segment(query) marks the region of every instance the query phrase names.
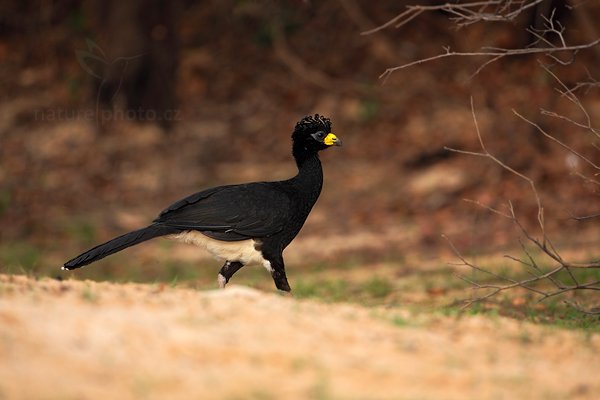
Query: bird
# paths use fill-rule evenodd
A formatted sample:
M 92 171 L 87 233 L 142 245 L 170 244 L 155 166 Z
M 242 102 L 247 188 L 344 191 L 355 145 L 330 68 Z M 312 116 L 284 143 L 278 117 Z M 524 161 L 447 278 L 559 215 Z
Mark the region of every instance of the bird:
M 286 274 L 283 256 L 283 251 L 299 233 L 322 191 L 323 173 L 319 152 L 334 146 L 341 146 L 343 141 L 331 132 L 331 119 L 318 114 L 305 116 L 295 125 L 292 135 L 292 154 L 298 170 L 297 174 L 289 179 L 278 181 L 266 181 L 220 186 L 199 191 L 172 204 L 161 212 L 149 226 L 124 234 L 97 246 L 63 264 L 62 270 L 73 270 L 84 266 L 127 248 L 157 237 L 165 237 L 204 248 L 216 258 L 224 263 L 217 276 L 219 287 L 224 288 L 236 272 L 246 265 L 253 264 L 261 265 L 269 271 L 277 289 L 286 292 L 291 290 Z

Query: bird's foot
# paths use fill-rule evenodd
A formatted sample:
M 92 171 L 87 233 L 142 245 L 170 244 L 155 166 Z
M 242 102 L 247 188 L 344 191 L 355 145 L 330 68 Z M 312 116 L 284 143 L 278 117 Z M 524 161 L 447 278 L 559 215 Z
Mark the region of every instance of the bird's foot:
M 218 276 L 218 283 L 220 288 L 223 289 L 225 288 L 227 283 L 227 279 L 223 275 L 219 273 Z

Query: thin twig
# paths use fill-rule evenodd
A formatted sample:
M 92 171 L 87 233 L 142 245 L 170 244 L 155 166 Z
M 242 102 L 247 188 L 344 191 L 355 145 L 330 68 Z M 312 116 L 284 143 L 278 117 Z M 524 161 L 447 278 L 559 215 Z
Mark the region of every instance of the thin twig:
M 362 32 L 362 35 L 368 35 L 382 30 L 392 26 L 399 28 L 425 12 L 443 11 L 451 15 L 450 19 L 454 21 L 459 27 L 468 25 L 482 21 L 512 21 L 523 12 L 535 6 L 545 0 L 520 1 L 490 0 L 480 1 L 462 3 L 448 3 L 437 5 L 408 5 L 404 11 L 388 21 L 375 28 Z
M 511 173 L 526 181 L 530 186 L 536 201 L 538 209 L 538 223 L 543 233 L 545 231 L 543 219 L 543 208 L 534 181 L 530 178 L 517 171 L 500 160 L 489 152 L 486 147 L 482 138 L 475 112 L 473 98 L 473 97 L 470 98 L 471 112 L 478 140 L 482 151 L 480 152 L 474 152 L 444 147 L 448 150 L 459 153 L 477 156 L 487 158 Z
M 594 214 L 585 216 L 572 216 L 571 219 L 578 221 L 580 221 L 597 218 L 600 217 L 600 213 L 598 213 Z
M 506 284 L 483 284 L 460 275 L 459 278 L 470 284 L 474 290 L 487 290 L 485 294 L 479 295 L 465 301 L 465 306 L 488 299 L 503 291 L 520 287 L 538 295 L 540 301 L 576 290 L 589 290 L 600 291 L 599 281 L 585 282 L 580 282 L 572 270 L 590 268 L 600 268 L 600 261 L 595 261 L 584 263 L 576 263 L 565 261 L 546 234 L 544 222 L 543 206 L 533 180 L 503 162 L 489 152 L 481 134 L 476 116 L 473 100 L 471 97 L 471 111 L 477 137 L 479 143 L 480 151 L 471 151 L 449 148 L 447 150 L 467 155 L 488 158 L 497 165 L 528 183 L 535 198 L 538 210 L 538 225 L 541 231 L 541 239 L 535 238 L 522 223 L 517 216 L 512 202 L 508 201 L 508 212 L 504 212 L 486 205 L 474 200 L 465 200 L 512 221 L 526 240 L 540 250 L 550 259 L 555 262 L 556 266 L 546 271 L 542 270 L 520 238 L 519 241 L 528 261 L 507 254 L 505 257 L 527 267 L 530 277 L 525 279 L 513 279 L 493 272 L 466 259 L 447 236 L 443 235 L 460 261 L 458 265 L 467 266 L 472 269 L 486 274 Z M 567 149 L 573 151 L 570 147 L 547 133 L 517 112 L 512 110 L 517 116 L 536 127 L 547 137 L 553 139 Z M 532 286 L 548 280 L 556 288 L 550 291 Z M 558 274 L 562 271 L 566 272 L 573 284 L 564 284 Z
M 517 111 L 513 109 L 513 113 L 524 121 L 536 128 L 542 134 L 549 139 L 558 144 L 566 150 L 577 156 L 579 158 L 587 163 L 594 168 L 600 170 L 600 167 L 588 158 L 578 152 L 574 149 L 558 139 L 554 136 L 548 133 L 538 124 L 523 116 Z
M 504 49 L 500 48 L 492 51 L 484 51 L 484 50 L 472 52 L 461 52 L 451 51 L 446 47 L 444 53 L 410 62 L 399 66 L 387 68 L 378 78 L 386 80 L 394 72 L 414 66 L 449 57 L 492 57 L 494 62 L 504 57 L 511 56 L 542 54 L 552 54 L 557 52 L 570 51 L 575 51 L 590 48 L 600 44 L 600 38 L 588 43 L 563 47 L 524 48 L 514 49 Z M 484 68 L 479 67 L 478 72 Z M 484 66 L 489 65 L 488 61 Z

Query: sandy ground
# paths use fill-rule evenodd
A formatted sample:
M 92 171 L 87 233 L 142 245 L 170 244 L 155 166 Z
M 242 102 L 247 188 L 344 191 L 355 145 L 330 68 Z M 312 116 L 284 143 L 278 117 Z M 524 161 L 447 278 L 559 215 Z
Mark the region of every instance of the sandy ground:
M 457 318 L 432 315 L 413 315 L 405 309 L 377 309 L 345 304 L 322 304 L 236 286 L 220 291 L 198 291 L 161 285 L 117 284 L 74 281 L 36 280 L 20 276 L 0 275 L 0 399 L 398 399 L 541 399 L 594 398 L 600 391 L 600 335 L 539 326 L 507 319 L 476 316 Z

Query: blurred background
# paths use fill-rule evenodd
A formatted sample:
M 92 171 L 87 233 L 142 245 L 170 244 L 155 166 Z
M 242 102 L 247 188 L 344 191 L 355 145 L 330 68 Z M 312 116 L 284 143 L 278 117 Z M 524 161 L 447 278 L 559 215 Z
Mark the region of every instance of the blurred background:
M 482 67 L 490 57 L 447 57 L 398 70 L 381 80 L 386 69 L 444 53 L 444 45 L 457 52 L 481 51 L 482 47 L 524 49 L 540 39 L 526 29 L 540 26 L 540 14 L 559 23 L 569 44 L 591 43 L 598 38 L 599 3 L 542 1 L 507 22 L 480 22 L 457 27 L 448 11 L 425 12 L 399 28 L 392 27 L 361 35 L 401 14 L 413 2 L 221 0 L 207 1 L 3 1 L 0 6 L 0 272 L 57 276 L 62 263 L 101 241 L 148 224 L 162 208 L 184 196 L 210 186 L 256 180 L 279 180 L 296 174 L 290 151 L 290 136 L 295 123 L 306 114 L 319 113 L 332 118 L 334 130 L 345 146 L 322 153 L 325 175 L 324 191 L 298 239 L 286 252 L 288 268 L 297 274 L 326 268 L 383 274 L 388 278 L 420 270 L 443 268 L 455 258 L 444 234 L 466 255 L 497 254 L 519 246 L 519 235 L 510 221 L 463 199 L 467 198 L 501 210 L 511 201 L 522 222 L 536 232 L 537 203 L 528 183 L 489 160 L 448 151 L 444 147 L 480 151 L 470 105 L 471 96 L 482 137 L 489 152 L 536 183 L 545 212 L 547 233 L 556 245 L 593 259 L 598 238 L 597 221 L 571 218 L 600 212 L 595 169 L 515 115 L 513 109 L 593 161 L 597 155 L 597 136 L 572 122 L 588 121 L 579 107 L 556 90 L 574 87 L 593 125 L 600 115 L 600 99 L 597 81 L 600 52 L 598 45 L 567 54 L 559 61 L 535 53 L 501 58 Z M 192 279 L 214 287 L 219 266 L 199 250 L 160 239 L 141 245 L 71 274 L 81 278 L 145 281 Z M 270 277 L 262 272 L 237 279 L 239 283 L 271 287 Z M 542 34 L 541 46 L 560 45 L 559 37 Z M 544 116 L 540 109 L 551 110 L 570 119 Z M 539 64 L 551 65 L 552 75 Z

